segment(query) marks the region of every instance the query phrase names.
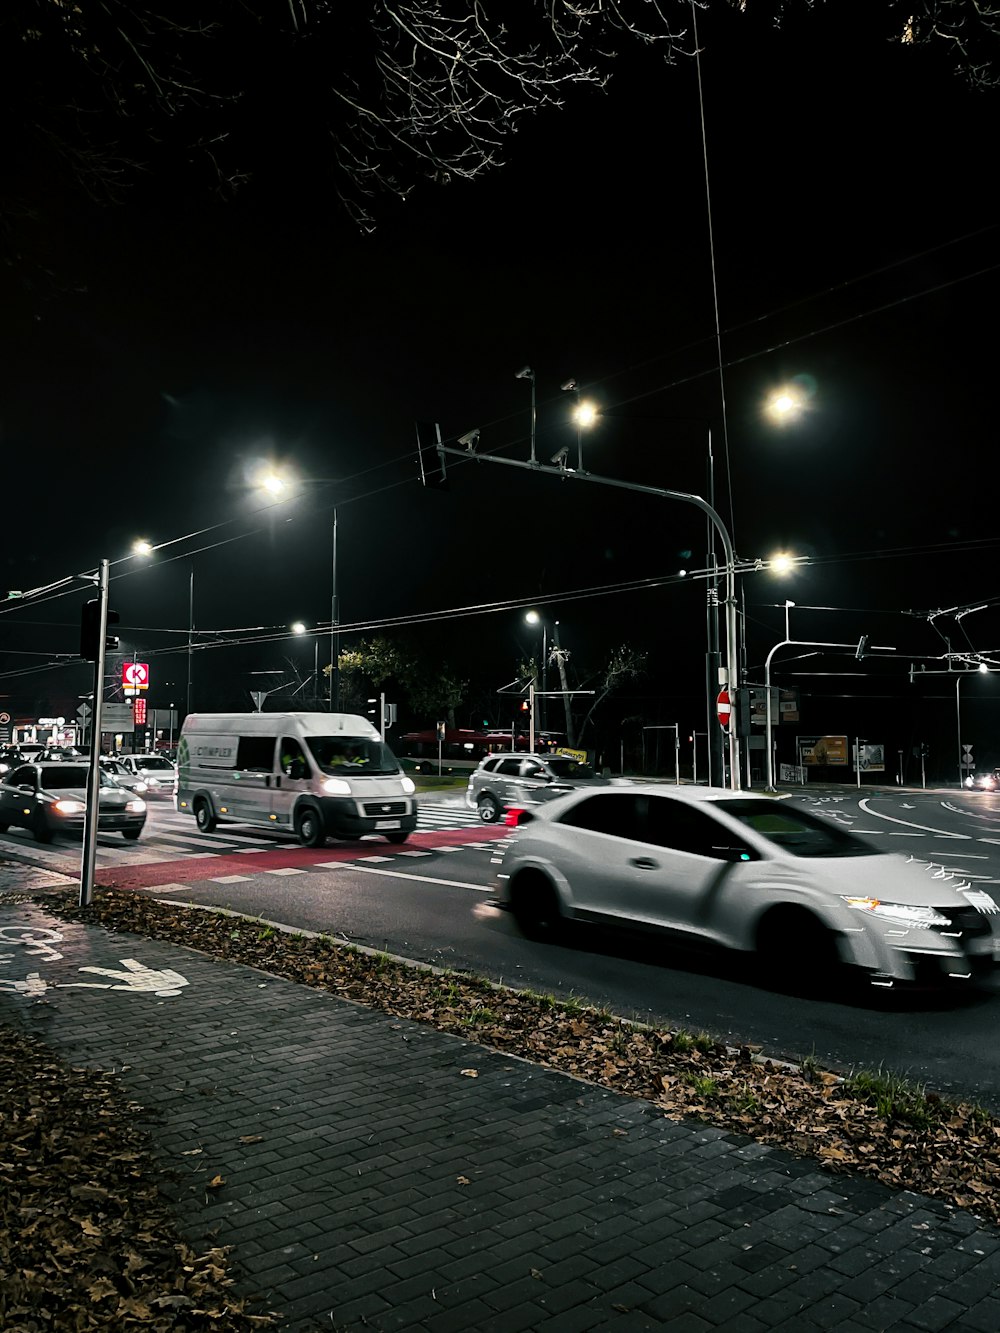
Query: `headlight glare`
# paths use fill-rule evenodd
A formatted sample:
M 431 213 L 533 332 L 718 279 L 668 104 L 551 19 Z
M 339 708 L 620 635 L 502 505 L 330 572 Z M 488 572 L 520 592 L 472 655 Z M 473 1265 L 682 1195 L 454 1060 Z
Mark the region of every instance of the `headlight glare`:
M 351 795 L 351 788 L 349 782 L 343 779 L 337 778 L 326 778 L 323 783 L 323 790 L 327 793 L 333 795 Z
M 908 904 L 886 902 L 872 897 L 853 897 L 843 896 L 842 900 L 848 907 L 870 913 L 880 918 L 919 929 L 926 929 L 949 925 L 949 919 L 933 908 Z
M 73 815 L 85 812 L 85 804 L 79 801 L 70 799 L 62 799 L 55 801 L 53 807 L 60 815 Z
M 412 780 L 407 776 L 403 776 L 401 780 L 402 791 L 406 794 L 412 794 L 415 790 L 415 785 Z

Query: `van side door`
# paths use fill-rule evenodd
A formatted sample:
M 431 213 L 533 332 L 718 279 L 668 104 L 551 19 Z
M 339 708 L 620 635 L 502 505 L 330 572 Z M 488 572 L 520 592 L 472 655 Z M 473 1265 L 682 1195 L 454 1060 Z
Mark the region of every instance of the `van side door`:
M 282 736 L 279 741 L 275 773 L 273 780 L 270 806 L 273 824 L 288 828 L 293 827 L 293 811 L 297 797 L 304 791 L 310 791 L 313 785 L 311 765 L 299 741 L 293 737 Z

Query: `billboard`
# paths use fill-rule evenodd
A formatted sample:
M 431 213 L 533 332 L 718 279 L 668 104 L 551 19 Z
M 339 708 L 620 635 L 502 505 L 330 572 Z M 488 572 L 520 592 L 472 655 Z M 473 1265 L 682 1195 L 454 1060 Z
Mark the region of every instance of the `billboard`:
M 801 765 L 847 766 L 849 762 L 848 738 L 844 736 L 821 736 L 819 737 L 799 737 L 797 741 Z

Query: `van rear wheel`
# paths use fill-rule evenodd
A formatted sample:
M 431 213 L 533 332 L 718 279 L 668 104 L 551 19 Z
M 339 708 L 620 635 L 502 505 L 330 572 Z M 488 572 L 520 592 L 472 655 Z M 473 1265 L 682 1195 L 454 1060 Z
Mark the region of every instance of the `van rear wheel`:
M 319 847 L 325 845 L 327 840 L 325 831 L 320 814 L 315 808 L 307 806 L 299 811 L 296 815 L 295 823 L 296 833 L 302 845 L 309 847 Z
M 212 833 L 218 825 L 208 800 L 202 797 L 195 802 L 194 811 L 197 827 L 202 833 Z
M 398 830 L 386 834 L 386 840 L 391 844 L 401 844 L 405 842 L 409 836 L 408 831 Z

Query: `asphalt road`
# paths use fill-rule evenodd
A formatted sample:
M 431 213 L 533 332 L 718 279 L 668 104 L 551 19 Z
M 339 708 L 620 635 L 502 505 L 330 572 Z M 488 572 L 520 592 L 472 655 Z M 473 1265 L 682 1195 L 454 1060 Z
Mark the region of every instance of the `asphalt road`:
M 1000 1112 L 1000 1054 L 993 1036 L 1000 1027 L 1000 980 L 976 991 L 957 990 L 949 1001 L 883 992 L 827 1000 L 797 998 L 769 989 L 736 960 L 668 948 L 661 940 L 580 929 L 563 945 L 529 942 L 491 901 L 501 829 L 481 827 L 460 807 L 422 806 L 421 827 L 403 848 L 372 840 L 309 851 L 267 832 L 225 828 L 214 839 L 199 836 L 189 820 L 168 809 L 154 807 L 142 843 L 126 846 L 102 839 L 98 878 L 183 901 L 226 907 L 304 929 L 322 930 L 371 947 L 563 996 L 574 995 L 628 1017 L 710 1032 L 729 1041 L 756 1043 L 774 1055 L 795 1059 L 810 1055 L 833 1069 L 886 1066 L 944 1092 L 969 1096 Z M 909 855 L 964 878 L 1000 898 L 1000 796 L 843 789 L 812 790 L 791 797 L 834 818 L 877 846 Z M 70 844 L 41 849 L 12 831 L 0 839 L 0 853 L 23 856 L 73 874 L 80 849 Z M 222 847 L 221 858 L 205 848 Z

